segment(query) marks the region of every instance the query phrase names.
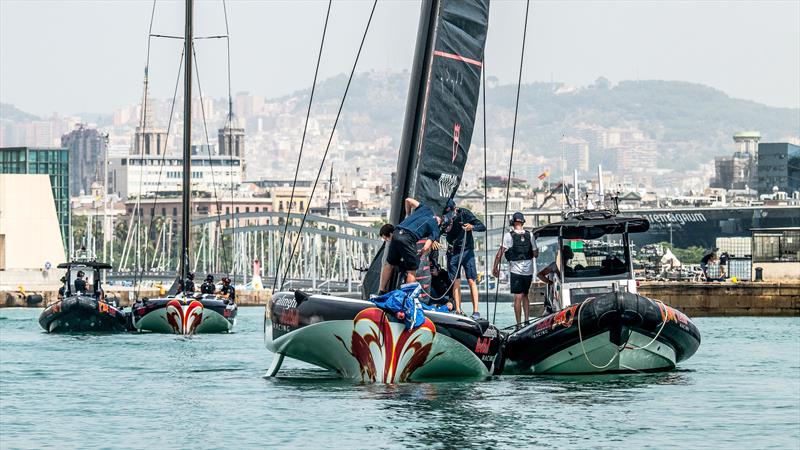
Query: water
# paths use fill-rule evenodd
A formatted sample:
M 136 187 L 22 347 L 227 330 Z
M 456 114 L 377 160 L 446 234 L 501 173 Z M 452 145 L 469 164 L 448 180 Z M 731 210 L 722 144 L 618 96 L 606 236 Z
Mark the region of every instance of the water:
M 336 378 L 331 373 L 287 359 L 278 379 L 262 378 L 272 358 L 262 345 L 262 308 L 241 308 L 236 333 L 185 338 L 169 335 L 46 335 L 36 322 L 40 309 L 0 309 L 0 448 L 249 448 L 279 445 L 294 448 L 390 448 L 413 447 L 456 448 L 562 447 L 595 448 L 643 447 L 800 448 L 800 318 L 698 318 L 703 341 L 697 354 L 672 373 L 578 377 L 507 376 L 484 381 L 364 385 Z M 510 323 L 511 305 L 501 305 L 497 323 Z

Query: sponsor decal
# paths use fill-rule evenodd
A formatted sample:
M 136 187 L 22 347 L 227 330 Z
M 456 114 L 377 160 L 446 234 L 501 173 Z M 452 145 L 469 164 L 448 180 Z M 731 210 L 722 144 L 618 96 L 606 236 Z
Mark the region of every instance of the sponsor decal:
M 684 325 L 688 325 L 689 321 L 688 317 L 684 314 L 678 310 L 666 305 L 661 306 L 659 302 L 659 307 L 661 315 L 663 321 L 670 321 L 675 323 Z
M 407 331 L 404 325 L 396 321 L 379 308 L 371 307 L 360 311 L 353 321 L 353 331 L 349 340 L 349 346 L 342 337 L 335 335 L 347 352 L 355 358 L 359 365 L 362 381 L 393 383 L 407 381 L 416 370 L 442 353 L 431 356 L 432 343 L 436 333 L 435 325 L 427 317 L 421 326 Z
M 449 198 L 452 192 L 454 191 L 458 184 L 459 180 L 458 176 L 454 174 L 442 173 L 438 179 L 439 191 L 441 197 L 445 198 Z
M 280 312 L 279 317 L 279 323 L 286 325 L 293 327 L 297 327 L 299 323 L 299 310 L 296 308 L 288 308 Z
M 491 338 L 479 337 L 476 342 L 475 353 L 481 354 L 485 354 L 489 353 L 489 348 L 492 340 Z
M 560 326 L 566 328 L 571 327 L 575 318 L 576 312 L 580 304 L 574 304 L 567 308 L 563 309 L 555 314 L 552 321 L 551 328 L 552 330 Z
M 642 214 L 642 216 L 652 223 L 661 224 L 665 224 L 670 223 L 683 225 L 687 223 L 706 222 L 707 220 L 703 213 L 663 213 L 659 214 Z
M 451 162 L 455 163 L 454 162 L 456 158 L 459 145 L 460 134 L 461 124 L 455 122 L 454 126 L 453 137 L 452 153 L 452 157 Z

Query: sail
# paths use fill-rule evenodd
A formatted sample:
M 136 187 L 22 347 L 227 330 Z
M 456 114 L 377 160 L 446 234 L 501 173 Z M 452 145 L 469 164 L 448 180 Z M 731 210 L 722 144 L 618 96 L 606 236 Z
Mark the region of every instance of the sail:
M 422 4 L 414 58 L 398 159 L 396 181 L 390 214 L 390 223 L 397 224 L 403 219 L 403 199 L 412 197 L 431 207 L 436 212 L 442 212 L 448 200 L 454 196 L 461 181 L 472 137 L 479 95 L 483 56 L 488 23 L 489 0 L 424 0 Z M 362 296 L 367 299 L 370 294 L 377 293 L 377 281 L 385 252 L 379 252 L 372 262 L 362 285 Z M 426 289 L 430 278 L 428 257 L 422 256 L 417 277 Z
M 441 0 L 432 2 L 431 8 L 435 19 L 429 33 L 424 66 L 420 75 L 419 98 L 416 116 L 406 142 L 409 152 L 405 168 L 398 164 L 398 176 L 404 175 L 403 189 L 398 189 L 397 194 L 403 193 L 402 197 L 413 197 L 428 205 L 436 212 L 442 212 L 448 199 L 453 197 L 461 181 L 473 133 L 480 88 L 484 49 L 488 24 L 489 0 Z M 396 199 L 392 207 L 402 209 L 402 198 Z M 407 117 L 406 128 L 411 125 Z

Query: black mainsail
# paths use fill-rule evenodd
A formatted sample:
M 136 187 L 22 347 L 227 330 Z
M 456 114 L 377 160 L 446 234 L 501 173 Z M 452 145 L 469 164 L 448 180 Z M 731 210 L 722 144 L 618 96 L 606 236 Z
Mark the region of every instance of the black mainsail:
M 396 178 L 390 213 L 390 222 L 397 225 L 404 216 L 403 200 L 412 197 L 440 212 L 455 194 L 461 181 L 472 137 L 479 95 L 484 51 L 488 25 L 489 0 L 425 0 L 422 5 L 404 124 L 400 145 Z M 376 256 L 364 278 L 362 292 L 365 298 L 377 291 L 383 254 L 383 247 Z

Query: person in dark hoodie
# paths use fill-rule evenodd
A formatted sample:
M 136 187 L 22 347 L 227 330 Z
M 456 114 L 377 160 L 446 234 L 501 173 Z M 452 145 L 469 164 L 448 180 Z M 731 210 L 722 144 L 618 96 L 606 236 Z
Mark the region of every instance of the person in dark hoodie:
M 460 279 L 462 271 L 469 285 L 473 309 L 472 316 L 475 320 L 479 318 L 479 302 L 477 281 L 477 269 L 475 260 L 473 231 L 482 232 L 486 230 L 485 226 L 469 209 L 458 208 L 452 198 L 447 204 L 445 211 L 445 222 L 448 223 L 445 234 L 448 245 L 447 254 L 447 270 L 449 277 L 453 282 L 452 296 L 455 303 L 456 312 L 463 314 L 461 304 Z

